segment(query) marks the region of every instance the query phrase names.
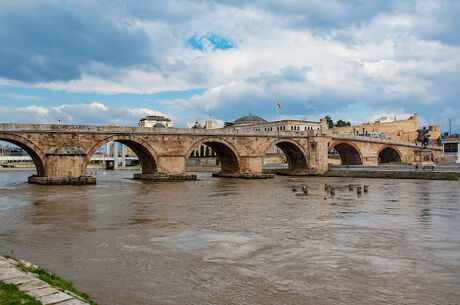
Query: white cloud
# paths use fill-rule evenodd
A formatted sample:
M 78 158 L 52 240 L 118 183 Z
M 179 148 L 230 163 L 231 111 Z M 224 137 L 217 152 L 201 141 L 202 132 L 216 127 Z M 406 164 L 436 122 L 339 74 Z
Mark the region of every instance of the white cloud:
M 403 113 L 399 112 L 395 113 L 381 112 L 383 113 L 376 114 L 372 116 L 367 119 L 367 122 L 374 122 L 378 119 L 384 118 L 388 118 L 396 120 L 405 120 L 411 117 L 414 114 L 407 113 Z
M 0 106 L 0 110 L 3 118 L 2 123 L 14 122 L 31 123 L 51 123 L 74 124 L 91 124 L 104 125 L 109 124 L 133 126 L 137 126 L 138 121 L 143 117 L 150 115 L 166 115 L 160 112 L 150 109 L 143 108 L 115 107 L 110 107 L 98 102 L 94 102 L 89 104 L 64 105 L 47 107 L 41 106 L 30 106 L 17 108 Z M 8 121 L 4 120 L 8 117 Z
M 6 94 L 0 94 L 0 97 L 5 97 L 18 100 L 23 100 L 34 101 L 43 100 L 43 98 L 37 96 L 25 95 L 19 94 L 10 93 Z
M 384 5 L 378 5 L 373 2 L 333 1 L 178 1 L 161 2 L 149 1 L 138 4 L 128 3 L 119 7 L 89 2 L 72 5 L 69 10 L 81 14 L 89 5 L 94 12 L 106 10 L 104 23 L 113 22 L 122 34 L 142 33 L 141 39 L 127 40 L 139 43 L 121 51 L 118 60 L 102 58 L 96 49 L 88 51 L 88 59 L 76 67 L 80 75 L 67 80 L 43 80 L 33 83 L 0 78 L 0 84 L 19 87 L 35 87 L 73 92 L 93 92 L 106 94 L 129 93 L 141 94 L 198 88 L 208 88 L 205 93 L 186 100 L 178 99 L 163 101 L 172 111 L 180 112 L 182 116 L 176 116 L 177 121 L 184 125 L 211 112 L 217 112 L 224 118 L 253 111 L 263 115 L 273 115 L 273 100 L 281 100 L 285 116 L 345 111 L 350 103 L 364 103 L 376 112 L 390 111 L 396 106 L 402 113 L 419 112 L 432 121 L 446 109 L 454 107 L 459 94 L 460 48 L 458 44 L 447 43 L 439 33 L 454 36 L 455 28 L 448 29 L 449 23 L 438 18 L 452 7 L 451 2 L 415 1 L 415 5 L 389 1 Z M 60 114 L 66 121 L 117 121 L 122 116 L 107 105 L 103 106 L 110 110 L 88 108 L 90 118 L 78 117 L 69 104 L 61 108 L 46 108 L 50 113 L 40 117 L 54 119 Z M 211 43 L 203 37 L 204 50 L 196 50 L 187 45 L 187 40 L 193 36 L 217 35 L 233 42 L 237 47 L 225 50 L 215 50 L 205 45 Z M 129 55 L 128 50 L 147 46 L 148 50 L 133 55 L 146 55 L 138 60 Z M 99 31 L 86 33 L 92 38 L 98 38 Z M 436 38 L 429 39 L 425 34 L 428 30 Z

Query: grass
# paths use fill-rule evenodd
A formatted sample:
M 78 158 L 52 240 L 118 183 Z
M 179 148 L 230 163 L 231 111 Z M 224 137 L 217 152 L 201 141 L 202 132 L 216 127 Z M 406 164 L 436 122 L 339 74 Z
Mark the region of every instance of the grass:
M 29 296 L 23 292 L 19 291 L 16 285 L 4 283 L 3 281 L 0 281 L 0 305 L 41 305 L 42 303 Z
M 44 281 L 53 286 L 70 291 L 84 299 L 92 305 L 99 305 L 91 300 L 90 296 L 77 290 L 75 287 L 73 282 L 66 280 L 62 279 L 56 275 L 47 271 L 47 270 L 40 267 L 36 269 L 29 268 L 19 264 L 17 266 L 21 269 L 38 275 L 38 278 Z

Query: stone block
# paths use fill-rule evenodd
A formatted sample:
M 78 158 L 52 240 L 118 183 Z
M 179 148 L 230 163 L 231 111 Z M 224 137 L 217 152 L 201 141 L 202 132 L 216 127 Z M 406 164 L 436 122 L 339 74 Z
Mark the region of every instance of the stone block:
M 28 178 L 28 182 L 33 184 L 48 185 L 87 185 L 96 184 L 96 178 L 90 176 L 70 177 L 47 177 L 31 176 Z
M 61 303 L 58 304 L 60 305 L 88 305 L 88 303 L 75 299 L 70 299 L 72 300 L 68 300 Z
M 40 297 L 37 298 L 38 301 L 42 302 L 43 305 L 55 304 L 72 299 L 73 299 L 73 297 L 67 294 L 60 292 L 57 293 Z
M 141 180 L 159 182 L 176 181 L 193 180 L 197 180 L 197 176 L 194 174 L 134 174 L 133 179 L 136 180 Z
M 27 274 L 22 277 L 6 280 L 4 282 L 12 284 L 19 285 L 27 283 L 38 279 L 36 277 L 29 274 Z
M 13 267 L 9 267 L 11 268 L 4 268 L 0 269 L 0 280 L 3 280 L 1 281 L 17 278 L 24 277 L 25 275 L 25 273 L 20 271 L 17 269 Z
M 49 287 L 49 284 L 46 283 L 38 279 L 34 279 L 17 286 L 21 291 L 25 291 L 25 292 L 33 290 L 40 289 L 45 287 Z
M 35 298 L 39 298 L 55 294 L 59 293 L 60 292 L 56 289 L 48 285 L 48 287 L 45 287 L 38 289 L 27 291 L 25 291 L 27 294 Z M 22 290 L 21 287 L 20 290 Z

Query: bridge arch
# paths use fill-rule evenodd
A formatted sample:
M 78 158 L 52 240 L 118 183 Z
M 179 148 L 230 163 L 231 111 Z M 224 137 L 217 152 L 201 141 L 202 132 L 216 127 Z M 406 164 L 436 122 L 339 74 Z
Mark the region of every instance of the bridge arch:
M 395 146 L 391 145 L 385 145 L 381 147 L 377 153 L 378 157 L 378 162 L 380 163 L 401 162 L 402 158 L 402 154 L 400 152 Z
M 306 155 L 307 155 L 302 145 L 291 139 L 278 139 L 271 142 L 265 149 L 263 156 L 265 156 L 273 145 L 275 145 L 281 149 L 285 155 L 288 163 L 288 174 L 305 173 L 308 169 L 308 165 Z
M 158 158 L 156 153 L 154 149 L 146 141 L 141 138 L 135 136 L 127 135 L 114 135 L 97 141 L 89 150 L 87 153 L 87 161 L 84 165 L 84 172 L 86 172 L 86 167 L 91 158 L 98 149 L 102 146 L 109 142 L 117 142 L 125 145 L 131 149 L 137 156 L 142 169 L 142 174 L 156 174 L 158 171 L 157 166 L 158 162 Z
M 186 164 L 192 152 L 198 147 L 203 144 L 211 148 L 216 154 L 220 161 L 222 174 L 235 174 L 235 175 L 240 173 L 240 156 L 238 151 L 232 144 L 227 141 L 223 139 L 211 137 L 209 138 L 202 139 L 192 144 L 188 150 L 185 157 L 186 157 L 185 164 Z
M 29 140 L 23 137 L 13 134 L 4 133 L 0 133 L 0 141 L 5 141 L 20 147 L 27 152 L 27 153 L 32 159 L 36 168 L 37 176 L 43 177 L 47 175 L 46 165 L 46 161 L 45 153 L 35 144 Z
M 329 152 L 333 149 L 335 149 L 338 153 L 341 159 L 342 164 L 345 165 L 361 165 L 363 160 L 361 151 L 360 150 L 355 144 L 349 141 L 344 141 L 340 140 L 334 142 L 329 146 L 328 151 Z

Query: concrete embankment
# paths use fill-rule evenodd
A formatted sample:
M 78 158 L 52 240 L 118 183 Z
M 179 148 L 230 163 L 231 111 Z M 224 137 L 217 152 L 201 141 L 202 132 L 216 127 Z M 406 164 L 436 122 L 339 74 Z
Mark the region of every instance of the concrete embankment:
M 460 180 L 460 171 L 445 171 L 419 170 L 410 170 L 368 169 L 347 169 L 329 169 L 326 173 L 313 176 L 334 177 L 343 177 L 366 178 L 402 179 L 412 179 L 435 180 Z M 287 169 L 274 169 L 264 169 L 263 172 L 269 174 L 286 175 Z
M 344 177 L 367 178 L 376 178 L 399 179 L 412 179 L 435 180 L 459 180 L 460 176 L 460 172 L 437 171 L 427 170 L 360 170 L 336 169 L 332 169 L 321 175 L 321 176 L 332 177 Z
M 4 256 L 0 254 L 0 281 L 5 283 L 14 285 L 21 291 L 45 305 L 91 305 L 86 300 L 72 292 L 61 288 L 56 287 L 40 279 L 45 271 L 34 265 L 25 261 L 18 261 L 12 258 Z M 64 282 L 63 280 L 59 279 L 53 275 L 47 274 L 50 279 L 51 277 L 54 281 L 58 280 Z M 28 270 L 39 270 L 44 271 L 39 275 Z M 65 281 L 67 284 L 72 282 Z M 80 293 L 77 290 L 76 293 Z

